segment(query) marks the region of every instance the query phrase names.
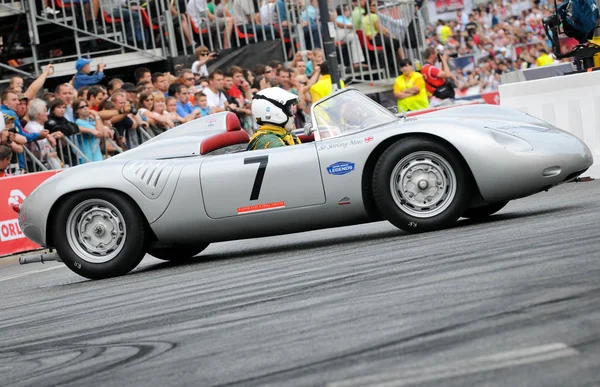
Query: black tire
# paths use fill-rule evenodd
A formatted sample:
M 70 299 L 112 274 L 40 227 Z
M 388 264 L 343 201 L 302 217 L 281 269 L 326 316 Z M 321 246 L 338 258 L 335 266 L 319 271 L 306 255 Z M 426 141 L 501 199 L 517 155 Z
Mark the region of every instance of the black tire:
M 208 243 L 204 245 L 167 248 L 166 247 L 156 248 L 149 249 L 147 253 L 152 256 L 159 259 L 176 262 L 180 261 L 184 261 L 189 259 L 195 256 L 200 253 L 208 247 Z
M 145 256 L 146 242 L 145 221 L 141 212 L 133 201 L 125 195 L 113 191 L 103 190 L 89 190 L 76 193 L 68 197 L 61 206 L 53 222 L 55 247 L 62 261 L 74 272 L 89 279 L 102 279 L 124 275 L 134 269 Z
M 508 201 L 504 202 L 494 203 L 483 207 L 471 208 L 466 210 L 462 217 L 477 220 L 483 220 L 487 218 L 493 214 L 499 211 L 507 205 Z
M 394 143 L 381 155 L 375 167 L 373 178 L 373 192 L 375 201 L 382 215 L 398 228 L 413 233 L 423 232 L 447 228 L 453 225 L 464 212 L 473 194 L 470 173 L 466 164 L 456 152 L 432 140 L 421 138 L 407 138 Z M 392 189 L 392 174 L 394 174 L 394 188 L 402 178 L 405 184 L 403 193 Z

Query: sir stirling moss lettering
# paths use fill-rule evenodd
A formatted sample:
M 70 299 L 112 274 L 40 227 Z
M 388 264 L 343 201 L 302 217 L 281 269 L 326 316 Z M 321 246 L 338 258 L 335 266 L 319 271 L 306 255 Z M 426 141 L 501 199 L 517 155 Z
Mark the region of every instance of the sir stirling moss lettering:
M 344 149 L 350 146 L 361 145 L 365 143 L 365 139 L 354 139 L 352 140 L 336 143 L 324 145 L 320 145 L 319 148 L 320 151 L 324 150 L 335 149 Z
M 354 168 L 355 164 L 350 162 L 340 161 L 333 164 L 328 167 L 327 168 L 328 173 L 334 175 L 343 175 L 349 173 L 354 170 Z

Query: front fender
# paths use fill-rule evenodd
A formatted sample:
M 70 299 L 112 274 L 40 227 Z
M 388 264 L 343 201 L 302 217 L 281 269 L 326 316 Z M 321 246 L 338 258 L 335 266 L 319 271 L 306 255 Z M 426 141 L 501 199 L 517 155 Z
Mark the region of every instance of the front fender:
M 32 192 L 22 203 L 19 214 L 19 223 L 22 231 L 28 238 L 42 246 L 48 246 L 48 228 L 53 212 L 58 209 L 62 200 L 68 195 L 74 192 L 93 189 L 107 189 L 120 192 L 128 196 L 136 202 L 149 224 L 155 221 L 166 209 L 171 200 L 179 179 L 183 164 L 172 160 L 168 161 L 151 160 L 139 161 L 115 160 L 87 164 L 68 169 L 48 179 Z

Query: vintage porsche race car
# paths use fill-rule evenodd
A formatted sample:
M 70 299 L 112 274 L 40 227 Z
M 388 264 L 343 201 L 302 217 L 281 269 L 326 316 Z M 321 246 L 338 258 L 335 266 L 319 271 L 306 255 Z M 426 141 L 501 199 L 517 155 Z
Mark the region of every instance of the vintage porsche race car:
M 77 274 L 93 279 L 123 275 L 135 268 L 146 254 L 165 260 L 187 259 L 200 253 L 212 242 L 261 237 L 384 220 L 408 232 L 421 232 L 451 227 L 460 217 L 484 218 L 498 211 L 511 200 L 531 195 L 576 178 L 593 164 L 592 154 L 586 145 L 573 135 L 524 113 L 492 105 L 454 107 L 412 118 L 392 113 L 356 90 L 349 88 L 335 93 L 313 105 L 301 145 L 246 152 L 249 137 L 234 114 L 226 112 L 204 117 L 163 133 L 138 147 L 106 160 L 68 169 L 47 180 L 25 199 L 19 209 L 20 227 L 26 236 L 40 245 L 55 248 L 62 261 Z

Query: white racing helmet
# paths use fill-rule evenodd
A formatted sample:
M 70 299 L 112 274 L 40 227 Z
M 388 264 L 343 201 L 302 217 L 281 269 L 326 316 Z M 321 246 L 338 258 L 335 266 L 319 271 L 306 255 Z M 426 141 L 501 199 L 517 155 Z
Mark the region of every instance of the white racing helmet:
M 266 124 L 272 124 L 286 129 L 290 132 L 294 127 L 294 113 L 291 107 L 299 102 L 298 96 L 292 93 L 286 91 L 278 87 L 272 87 L 260 91 L 253 96 L 252 107 L 252 113 L 259 125 Z

